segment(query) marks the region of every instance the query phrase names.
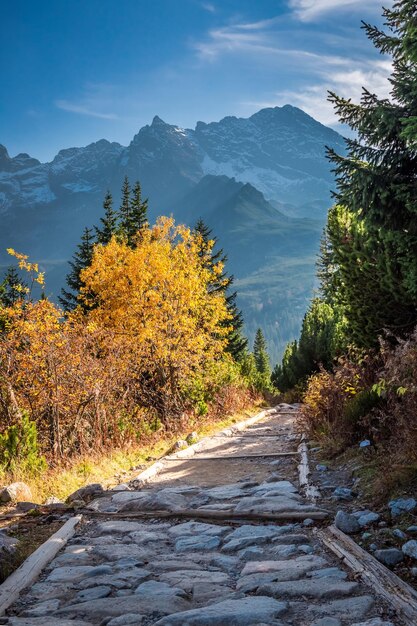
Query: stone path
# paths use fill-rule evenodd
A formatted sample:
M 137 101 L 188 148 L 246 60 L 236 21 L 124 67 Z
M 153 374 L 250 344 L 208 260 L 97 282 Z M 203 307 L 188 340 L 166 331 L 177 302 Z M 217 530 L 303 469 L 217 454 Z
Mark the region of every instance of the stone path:
M 401 622 L 385 617 L 388 613 L 371 591 L 350 576 L 317 539 L 310 516 L 320 512 L 320 508 L 305 500 L 297 485 L 297 456 L 201 460 L 197 457 L 212 455 L 240 457 L 244 454 L 271 454 L 296 450 L 299 439 L 293 430 L 293 416 L 286 410 L 268 416 L 234 437 L 214 436 L 195 457 L 170 462 L 150 483 L 140 490 L 109 493 L 90 504 L 91 515 L 87 514 L 77 534 L 57 556 L 38 581 L 9 612 L 8 624 L 12 626 L 149 626 L 399 626 Z M 289 520 L 270 522 L 254 521 L 259 514 L 288 515 Z M 148 519 L 133 519 L 144 511 L 149 513 Z M 165 512 L 170 518 L 162 518 L 159 512 Z M 215 520 L 216 514 L 229 519 Z

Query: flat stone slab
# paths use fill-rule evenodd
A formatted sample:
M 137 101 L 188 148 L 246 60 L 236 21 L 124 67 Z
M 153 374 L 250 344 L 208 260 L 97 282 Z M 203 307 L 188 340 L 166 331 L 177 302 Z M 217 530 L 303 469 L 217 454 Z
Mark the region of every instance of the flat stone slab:
M 155 626 L 249 626 L 263 622 L 270 623 L 270 621 L 286 613 L 288 607 L 287 603 L 277 601 L 267 597 L 249 597 L 241 599 L 228 600 L 215 604 L 172 615 L 164 618 L 156 622 Z
M 289 598 L 300 597 L 306 597 L 318 599 L 337 598 L 350 596 L 356 592 L 359 588 L 359 584 L 355 582 L 348 582 L 327 578 L 322 579 L 289 581 L 269 583 L 261 585 L 257 588 L 257 593 L 261 595 L 266 595 L 278 598 L 289 597 Z

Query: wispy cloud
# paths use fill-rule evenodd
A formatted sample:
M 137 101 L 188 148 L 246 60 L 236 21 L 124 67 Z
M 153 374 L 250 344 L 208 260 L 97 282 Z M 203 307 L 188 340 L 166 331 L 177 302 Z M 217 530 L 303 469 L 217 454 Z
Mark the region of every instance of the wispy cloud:
M 214 4 L 210 2 L 202 2 L 201 5 L 202 8 L 207 11 L 211 13 L 215 13 L 216 12 L 216 8 Z
M 78 104 L 64 99 L 55 101 L 56 106 L 60 109 L 69 112 L 93 117 L 101 119 L 106 119 L 111 120 L 118 119 L 118 115 L 113 113 L 105 113 L 98 111 L 93 110 L 81 104 Z
M 358 8 L 363 12 L 364 8 L 371 9 L 377 6 L 381 6 L 381 0 L 351 0 L 290 0 L 289 7 L 294 10 L 294 15 L 303 21 L 311 21 L 325 13 L 338 11 L 344 9 L 353 9 Z
M 256 110 L 263 107 L 281 106 L 288 103 L 299 107 L 325 125 L 335 126 L 339 123 L 334 112 L 332 104 L 327 101 L 326 96 L 328 91 L 333 91 L 342 97 L 350 98 L 355 102 L 359 102 L 362 94 L 362 87 L 366 87 L 371 92 L 376 94 L 381 98 L 389 98 L 391 86 L 388 80 L 392 67 L 390 61 L 376 60 L 363 61 L 356 69 L 344 69 L 335 72 L 322 70 L 316 74 L 321 74 L 321 79 L 316 84 L 312 83 L 297 90 L 285 90 L 278 92 L 270 99 L 241 103 Z M 351 62 L 351 67 L 359 64 Z

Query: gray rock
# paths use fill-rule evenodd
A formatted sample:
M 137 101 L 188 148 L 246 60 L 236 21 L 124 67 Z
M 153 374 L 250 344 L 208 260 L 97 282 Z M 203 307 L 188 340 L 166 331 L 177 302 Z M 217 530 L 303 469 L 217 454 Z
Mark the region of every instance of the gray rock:
M 52 570 L 47 579 L 48 582 L 75 582 L 82 579 L 90 572 L 96 569 L 94 566 L 75 566 L 71 567 L 58 567 Z
M 307 572 L 307 577 L 316 579 L 327 578 L 329 577 L 335 579 L 342 580 L 346 580 L 347 576 L 347 573 L 340 569 L 336 567 L 329 567 L 323 569 Z
M 5 554 L 10 555 L 14 553 L 16 549 L 18 542 L 17 538 L 10 537 L 4 532 L 0 532 L 0 555 L 4 556 Z
M 360 531 L 360 527 L 359 523 L 356 518 L 352 515 L 341 510 L 339 510 L 336 515 L 335 519 L 335 523 L 336 527 L 347 534 L 353 534 Z
M 32 608 L 24 610 L 23 615 L 25 617 L 39 617 L 49 615 L 54 612 L 59 608 L 60 602 L 58 599 L 50 599 L 35 605 Z
M 387 622 L 379 617 L 372 617 L 371 619 L 367 619 L 366 622 L 356 622 L 356 624 L 352 624 L 352 626 L 394 626 L 393 622 Z
M 26 483 L 22 482 L 14 482 L 3 488 L 0 492 L 0 502 L 7 503 L 7 502 L 26 501 L 31 501 L 33 496 L 31 491 L 29 487 Z
M 307 518 L 303 520 L 303 525 L 307 527 L 313 526 L 314 524 L 314 520 L 310 518 Z
M 165 600 L 169 597 L 175 598 L 178 597 L 183 598 L 187 598 L 187 595 L 184 590 L 178 587 L 174 587 L 164 582 L 155 581 L 151 580 L 140 584 L 136 589 L 134 593 L 138 596 L 146 597 L 155 596 L 165 596 Z
M 101 598 L 107 597 L 111 592 L 111 586 L 99 585 L 94 587 L 83 590 L 78 593 L 76 599 L 78 601 L 84 601 L 95 600 Z
M 411 525 L 406 529 L 407 533 L 412 534 L 417 534 L 417 525 Z
M 417 540 L 411 540 L 407 542 L 402 546 L 402 552 L 406 555 L 412 558 L 417 559 Z
M 317 464 L 316 466 L 316 470 L 319 471 L 323 472 L 328 470 L 328 466 L 323 464 Z
M 183 523 L 172 526 L 168 529 L 168 534 L 177 537 L 182 537 L 186 535 L 199 535 L 201 534 L 213 536 L 221 536 L 231 531 L 230 527 L 190 521 L 190 522 Z
M 353 500 L 354 495 L 351 489 L 342 487 L 338 487 L 333 491 L 332 498 L 333 498 L 340 501 L 349 501 Z
M 62 504 L 63 502 L 58 498 L 54 496 L 51 496 L 46 499 L 44 504 L 47 505 Z
M 322 568 L 328 563 L 321 557 L 310 555 L 297 557 L 289 562 L 282 560 L 272 560 L 254 561 L 246 564 L 241 573 L 241 576 L 245 576 L 253 574 L 261 574 L 275 572 L 285 572 L 289 569 L 300 570 L 303 576 L 307 571 Z
M 197 442 L 199 438 L 198 435 L 199 434 L 195 431 L 194 431 L 187 435 L 186 440 L 187 444 L 190 445 L 191 445 Z
M 398 528 L 393 530 L 393 536 L 394 536 L 400 539 L 405 540 L 407 537 L 405 533 L 400 529 L 399 530 Z
M 101 484 L 97 483 L 93 483 L 88 485 L 77 490 L 68 496 L 67 502 L 74 504 L 75 501 L 79 500 L 83 501 L 87 501 L 103 493 L 104 490 Z
M 405 513 L 409 513 L 413 511 L 417 508 L 417 501 L 413 498 L 403 499 L 405 498 L 399 498 L 389 502 L 388 505 L 391 511 L 391 516 L 395 517 L 399 516 Z
M 314 547 L 310 545 L 307 544 L 303 544 L 298 546 L 298 551 L 303 553 L 306 554 L 313 554 L 314 552 Z
M 46 622 L 45 617 L 13 617 L 13 616 L 8 619 L 7 626 L 47 626 L 70 626 L 91 626 L 91 622 L 85 622 L 84 620 L 76 619 L 72 620 L 66 619 L 61 619 L 57 617 L 48 617 L 48 622 Z
M 412 569 L 410 570 L 413 577 L 417 577 L 417 567 L 412 567 L 414 568 L 410 568 Z
M 160 615 L 168 615 L 172 613 L 177 613 L 189 609 L 189 602 L 175 594 L 171 593 L 166 594 L 161 590 L 157 593 L 136 593 L 122 597 L 107 597 L 96 600 L 73 604 L 59 609 L 56 615 L 60 615 L 77 618 L 77 616 L 81 615 L 91 622 L 98 621 L 107 618 L 123 616 L 127 614 L 138 614 L 156 613 Z
M 278 598 L 287 597 L 293 598 L 300 597 L 305 597 L 319 599 L 330 599 L 353 595 L 359 588 L 359 584 L 355 582 L 349 582 L 328 578 L 317 579 L 277 582 L 264 584 L 259 585 L 257 593 Z
M 364 619 L 374 605 L 374 599 L 370 596 L 355 596 L 355 597 L 340 599 L 331 601 L 325 604 L 320 603 L 316 605 L 312 603 L 308 606 L 307 611 L 304 603 L 295 602 L 293 606 L 298 607 L 306 613 L 316 617 L 322 618 L 327 616 L 335 618 L 339 618 L 349 620 Z
M 368 512 L 358 517 L 357 519 L 360 526 L 362 528 L 379 521 L 380 517 L 381 516 L 377 513 L 373 512 Z
M 248 597 L 237 599 L 231 599 L 207 606 L 168 616 L 156 622 L 155 626 L 226 626 L 249 626 L 263 622 L 269 623 L 286 612 L 288 607 L 287 602 L 279 602 L 269 597 L 261 597 Z
M 172 449 L 176 451 L 184 449 L 188 447 L 188 442 L 185 440 L 179 440 L 175 442 Z
M 361 537 L 362 539 L 362 540 L 366 541 L 372 537 L 372 533 L 368 532 L 364 532 Z
M 370 544 L 369 549 L 371 552 L 375 552 L 378 548 L 378 547 L 375 543 L 371 543 L 373 544 Z
M 146 618 L 145 616 L 138 614 L 131 613 L 123 616 L 117 617 L 110 620 L 107 624 L 107 626 L 141 626 L 145 622 Z
M 342 622 L 339 619 L 331 617 L 325 617 L 319 619 L 315 621 L 309 626 L 342 626 Z
M 216 548 L 220 545 L 220 538 L 216 536 L 204 535 L 200 535 L 198 536 L 189 536 L 183 537 L 178 539 L 175 544 L 175 548 L 176 552 L 184 552 L 205 551 L 212 550 Z
M 376 550 L 374 554 L 375 557 L 386 566 L 395 566 L 403 560 L 403 553 L 399 550 L 395 548 L 384 549 Z

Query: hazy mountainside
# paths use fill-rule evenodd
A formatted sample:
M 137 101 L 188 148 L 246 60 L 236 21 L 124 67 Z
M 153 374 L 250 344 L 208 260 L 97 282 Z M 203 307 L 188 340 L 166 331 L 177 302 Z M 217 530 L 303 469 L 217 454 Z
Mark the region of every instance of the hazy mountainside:
M 193 224 L 200 215 L 211 225 L 230 258 L 231 269 L 235 274 L 250 335 L 257 324 L 263 326 L 269 339 L 277 348 L 297 331 L 312 287 L 319 229 L 329 205 L 333 178 L 325 156 L 326 144 L 343 151 L 344 141 L 340 135 L 319 123 L 299 109 L 287 105 L 281 108 L 264 109 L 246 119 L 227 117 L 219 122 L 207 124 L 198 122 L 195 130 L 182 129 L 155 117 L 152 124 L 142 128 L 127 147 L 103 139 L 86 147 L 61 150 L 51 163 L 42 163 L 26 154 L 10 158 L 5 147 L 0 146 L 0 213 L 2 221 L 0 236 L 0 265 L 8 265 L 5 247 L 13 247 L 40 261 L 47 271 L 47 292 L 57 293 L 67 270 L 66 262 L 72 254 L 84 227 L 98 222 L 104 193 L 109 188 L 118 202 L 122 180 L 126 174 L 132 182 L 139 178 L 145 195 L 149 197 L 150 217 L 173 213 L 178 220 Z
M 205 209 L 197 213 L 215 232 L 220 234 L 220 242 L 228 254 L 230 271 L 236 276 L 235 287 L 239 295 L 239 303 L 245 314 L 246 329 L 252 341 L 258 326 L 263 328 L 272 358 L 276 360 L 288 339 L 296 336 L 312 292 L 315 279 L 315 263 L 321 232 L 321 223 L 316 220 L 291 218 L 277 211 L 253 185 L 237 182 L 224 176 L 208 176 L 201 180 L 174 211 L 180 220 L 188 222 L 195 213 L 195 206 L 201 206 Z

